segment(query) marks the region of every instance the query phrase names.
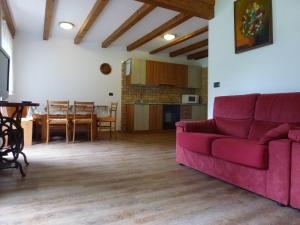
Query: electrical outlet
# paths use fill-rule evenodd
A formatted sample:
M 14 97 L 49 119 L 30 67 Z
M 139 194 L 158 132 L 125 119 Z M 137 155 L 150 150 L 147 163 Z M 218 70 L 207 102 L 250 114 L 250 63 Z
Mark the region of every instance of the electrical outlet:
M 111 92 L 109 92 L 109 96 L 113 96 L 113 93 Z
M 219 88 L 220 86 L 220 82 L 214 82 L 213 86 L 215 87 L 213 88 Z

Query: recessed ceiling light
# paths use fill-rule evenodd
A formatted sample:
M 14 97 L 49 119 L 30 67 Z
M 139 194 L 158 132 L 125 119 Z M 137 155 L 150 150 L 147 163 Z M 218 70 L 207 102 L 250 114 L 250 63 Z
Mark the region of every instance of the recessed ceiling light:
M 59 24 L 60 28 L 67 30 L 69 30 L 73 29 L 75 25 L 73 23 L 69 22 L 60 22 Z
M 175 35 L 173 34 L 165 34 L 164 37 L 165 40 L 169 41 L 175 39 Z

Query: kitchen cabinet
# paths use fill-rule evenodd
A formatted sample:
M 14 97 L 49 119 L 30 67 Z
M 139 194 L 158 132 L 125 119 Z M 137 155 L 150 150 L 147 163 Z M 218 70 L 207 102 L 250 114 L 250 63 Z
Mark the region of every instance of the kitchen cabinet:
M 134 129 L 134 106 L 133 104 L 129 104 L 127 105 L 126 106 L 126 131 L 133 131 Z
M 198 105 L 181 105 L 180 112 L 180 119 L 183 120 L 205 120 L 207 117 L 207 109 L 206 105 L 200 105 L 196 104 Z
M 189 65 L 188 68 L 188 83 L 187 87 L 190 88 L 201 88 L 201 67 L 197 66 Z
M 181 120 L 203 120 L 207 118 L 207 109 L 206 105 L 202 105 L 198 104 L 196 105 L 188 104 L 184 105 L 168 104 L 126 104 L 126 131 L 156 131 L 160 130 L 173 128 L 175 122 Z
M 187 87 L 188 77 L 188 67 L 185 65 L 169 63 L 156 61 L 147 60 L 146 65 L 146 84 L 151 86 L 166 85 L 181 87 L 185 88 Z
M 134 130 L 137 131 L 149 130 L 149 105 L 143 104 L 135 104 L 134 107 Z
M 148 60 L 146 62 L 146 85 L 153 86 L 158 86 L 159 84 L 159 79 L 158 81 L 159 73 L 159 67 L 157 62 L 156 61 L 152 61 Z
M 188 86 L 188 67 L 187 65 L 175 64 L 174 65 L 175 71 L 175 75 L 174 73 L 176 80 L 176 86 L 182 88 L 187 88 Z
M 191 119 L 192 117 L 192 105 L 181 105 L 180 110 L 180 119 L 183 120 Z
M 130 104 L 126 105 L 126 130 L 129 131 L 140 131 L 149 130 L 149 105 L 145 104 Z
M 193 105 L 192 108 L 192 120 L 203 120 L 207 119 L 207 109 L 206 105 Z
M 145 85 L 146 83 L 146 60 L 134 58 L 132 58 L 126 61 L 126 83 L 132 85 Z
M 149 130 L 162 130 L 163 124 L 163 114 L 162 105 L 149 105 Z

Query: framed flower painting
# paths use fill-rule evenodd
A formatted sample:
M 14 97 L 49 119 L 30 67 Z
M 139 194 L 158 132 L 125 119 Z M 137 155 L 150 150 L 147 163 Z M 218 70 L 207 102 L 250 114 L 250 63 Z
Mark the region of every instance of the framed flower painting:
M 237 0 L 234 4 L 234 8 L 235 46 L 235 52 L 239 53 L 250 50 L 256 48 L 268 45 L 273 43 L 272 17 L 272 0 Z

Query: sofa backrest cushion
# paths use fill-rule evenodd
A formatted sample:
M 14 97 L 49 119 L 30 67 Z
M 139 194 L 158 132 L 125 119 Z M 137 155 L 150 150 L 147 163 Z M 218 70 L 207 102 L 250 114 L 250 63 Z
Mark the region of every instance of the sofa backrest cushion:
M 258 94 L 251 94 L 247 95 L 225 96 L 217 97 L 215 98 L 214 107 L 214 111 L 213 115 L 215 120 L 218 131 L 221 134 L 228 135 L 241 138 L 247 138 L 248 136 L 251 124 L 254 114 L 256 101 Z
M 295 93 L 273 94 L 263 94 L 258 97 L 256 105 L 255 116 L 255 120 L 272 122 L 283 123 L 300 123 L 300 92 Z
M 250 132 L 248 138 L 253 139 L 259 140 L 265 133 L 281 124 L 285 123 L 300 124 L 300 92 L 297 93 L 270 94 L 262 94 L 258 96 L 255 109 L 254 120 L 251 126 Z

